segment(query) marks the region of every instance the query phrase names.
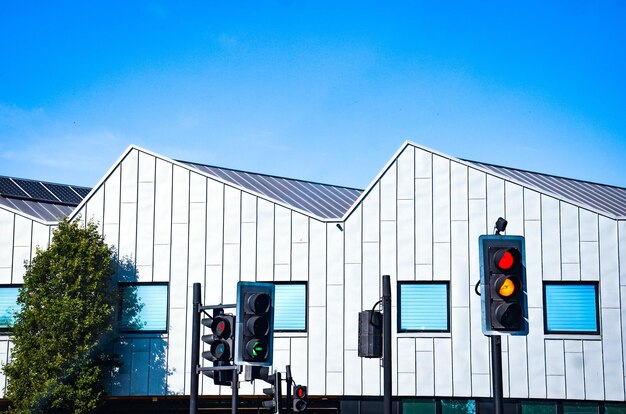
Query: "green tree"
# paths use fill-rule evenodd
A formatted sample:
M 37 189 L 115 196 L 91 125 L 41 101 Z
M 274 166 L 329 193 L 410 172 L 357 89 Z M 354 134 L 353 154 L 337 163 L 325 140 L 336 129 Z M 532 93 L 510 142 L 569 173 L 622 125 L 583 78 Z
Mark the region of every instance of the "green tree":
M 23 288 L 19 291 L 18 304 L 22 306 L 15 318 L 12 341 L 14 345 L 10 362 L 3 368 L 8 378 L 7 396 L 13 403 L 12 411 L 19 413 L 92 413 L 103 403 L 105 375 L 111 365 L 111 359 L 108 352 L 113 336 L 117 290 L 114 283 L 114 253 L 98 233 L 96 225 L 91 222 L 84 228 L 77 223 L 64 219 L 54 232 L 51 244 L 46 250 L 37 250 L 35 257 L 26 267 Z

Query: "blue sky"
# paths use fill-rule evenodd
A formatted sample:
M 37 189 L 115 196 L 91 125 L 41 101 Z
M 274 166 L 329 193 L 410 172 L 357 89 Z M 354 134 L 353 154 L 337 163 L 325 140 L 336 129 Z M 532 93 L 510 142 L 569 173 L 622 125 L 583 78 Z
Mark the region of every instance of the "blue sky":
M 231 2 L 227 1 L 37 2 L 6 0 L 0 3 L 0 174 L 93 186 L 131 143 L 173 158 L 361 188 L 366 187 L 405 139 L 457 157 L 605 183 L 626 186 L 626 3 L 617 1 L 523 2 L 515 5 L 498 2 L 381 2 L 275 1 Z

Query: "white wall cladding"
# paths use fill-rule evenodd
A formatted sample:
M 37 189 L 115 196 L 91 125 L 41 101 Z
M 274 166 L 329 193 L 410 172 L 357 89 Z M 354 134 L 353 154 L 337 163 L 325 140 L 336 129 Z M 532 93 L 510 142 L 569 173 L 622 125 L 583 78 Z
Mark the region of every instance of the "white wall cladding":
M 308 332 L 276 335 L 275 366 L 281 369 L 289 363 L 296 381 L 308 384 L 310 395 L 382 395 L 382 371 L 379 360 L 357 357 L 357 312 L 373 307 L 381 295 L 381 275 L 391 275 L 393 304 L 392 324 L 397 325 L 397 281 L 449 281 L 451 301 L 449 333 L 393 333 L 394 394 L 406 396 L 490 397 L 490 342 L 481 332 L 481 305 L 473 287 L 479 278 L 478 235 L 492 233 L 495 220 L 502 215 L 510 222 L 506 233 L 525 235 L 530 329 L 528 337 L 506 337 L 503 342 L 504 397 L 537 399 L 552 398 L 624 401 L 626 346 L 626 225 L 439 154 L 408 144 L 402 149 L 343 222 L 324 222 L 141 150 L 132 148 L 80 210 L 84 217 L 97 220 L 107 241 L 135 266 L 138 281 L 169 281 L 170 290 L 169 332 L 165 335 L 133 335 L 117 345 L 126 364 L 112 390 L 119 395 L 189 393 L 190 307 L 192 283 L 203 283 L 204 304 L 234 303 L 237 281 L 308 281 Z M 543 281 L 599 281 L 601 335 L 551 335 L 543 333 Z M 19 283 L 23 274 L 21 262 L 32 256 L 34 243 L 48 243 L 49 227 L 0 209 L 0 283 Z M 201 378 L 202 394 L 228 394 L 230 389 L 215 386 L 209 378 Z M 241 394 L 260 394 L 262 386 L 242 385 Z M 0 359 L 9 355 L 9 341 L 0 338 Z M 154 361 L 166 357 L 165 370 Z
M 38 247 L 44 249 L 48 246 L 53 228 L 49 225 L 14 212 L 0 207 L 0 285 L 22 284 L 25 271 L 25 263 L 31 260 Z M 10 356 L 11 348 L 10 335 L 0 333 L 0 360 L 3 364 Z M 0 397 L 4 395 L 6 388 L 6 377 L 0 370 Z

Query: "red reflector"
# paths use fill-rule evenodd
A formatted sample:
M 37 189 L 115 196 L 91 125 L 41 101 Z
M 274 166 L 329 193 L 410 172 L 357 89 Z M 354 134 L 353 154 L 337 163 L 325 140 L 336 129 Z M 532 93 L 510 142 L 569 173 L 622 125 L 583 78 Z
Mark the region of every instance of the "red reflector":
M 498 267 L 503 270 L 507 270 L 511 268 L 514 264 L 514 258 L 512 254 L 508 251 L 506 251 L 499 260 L 497 264 Z

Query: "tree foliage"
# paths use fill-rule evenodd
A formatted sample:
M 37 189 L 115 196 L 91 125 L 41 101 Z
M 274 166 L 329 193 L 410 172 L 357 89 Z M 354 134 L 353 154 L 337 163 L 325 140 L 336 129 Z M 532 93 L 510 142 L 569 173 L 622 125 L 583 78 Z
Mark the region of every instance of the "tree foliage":
M 13 331 L 11 361 L 3 368 L 8 378 L 7 397 L 13 402 L 13 410 L 18 413 L 91 413 L 101 405 L 104 395 L 104 377 L 110 362 L 107 350 L 112 339 L 117 293 L 113 279 L 115 271 L 112 250 L 98 233 L 96 224 L 90 223 L 84 228 L 76 222 L 70 222 L 66 219 L 60 222 L 54 233 L 50 246 L 45 250 L 38 249 L 34 258 L 26 267 L 23 286 L 17 299 L 21 309 L 16 315 Z

